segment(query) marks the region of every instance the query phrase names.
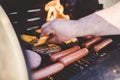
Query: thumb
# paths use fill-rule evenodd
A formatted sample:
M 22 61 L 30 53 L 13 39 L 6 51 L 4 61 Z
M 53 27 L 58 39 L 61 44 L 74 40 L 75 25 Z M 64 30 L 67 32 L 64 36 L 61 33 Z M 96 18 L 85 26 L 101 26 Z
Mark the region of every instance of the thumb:
M 46 42 L 51 43 L 63 43 L 59 41 L 57 41 L 59 40 L 55 37 L 51 38 Z
M 42 30 L 41 33 L 41 37 L 44 36 L 48 36 L 52 34 L 53 36 L 55 32 L 53 32 L 55 31 L 50 28 L 46 28 Z
M 44 23 L 41 27 L 41 31 L 42 30 L 49 26 L 50 24 L 50 22 L 46 22 L 48 23 Z

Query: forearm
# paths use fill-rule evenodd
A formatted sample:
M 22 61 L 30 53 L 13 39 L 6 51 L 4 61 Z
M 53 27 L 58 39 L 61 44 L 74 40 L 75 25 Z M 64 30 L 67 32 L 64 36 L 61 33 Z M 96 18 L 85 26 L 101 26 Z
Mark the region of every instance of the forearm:
M 96 14 L 102 17 L 107 21 L 117 28 L 120 29 L 120 2 L 119 2 L 113 6 L 110 7 L 100 11 L 96 12 Z
M 79 19 L 77 24 L 78 28 L 77 32 L 76 33 L 77 37 L 83 35 L 83 36 L 86 35 L 116 35 L 120 34 L 120 10 L 119 12 L 120 8 L 120 3 L 119 3 L 114 6 L 107 9 L 102 10 L 94 13 L 81 19 Z

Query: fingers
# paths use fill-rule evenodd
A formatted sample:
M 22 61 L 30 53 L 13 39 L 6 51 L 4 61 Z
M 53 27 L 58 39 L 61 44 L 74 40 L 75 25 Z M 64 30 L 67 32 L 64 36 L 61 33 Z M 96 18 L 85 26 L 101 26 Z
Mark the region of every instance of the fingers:
M 54 33 L 53 29 L 51 29 L 51 24 L 50 26 L 51 22 L 46 22 L 48 23 L 43 24 L 41 28 L 41 36 L 49 36 L 49 35 Z
M 54 30 L 53 30 L 50 28 L 47 28 L 43 29 L 41 33 L 41 37 L 44 36 L 48 36 L 52 34 L 53 36 L 55 34 Z
M 50 38 L 47 42 L 48 43 L 63 43 L 61 42 L 56 38 L 58 37 L 52 37 L 54 38 Z
M 54 37 L 50 39 L 49 38 L 48 43 L 56 43 L 56 41 L 57 41 L 55 37 Z
M 41 30 L 43 30 L 47 27 L 49 26 L 50 22 L 46 22 L 48 23 L 43 24 L 41 28 Z

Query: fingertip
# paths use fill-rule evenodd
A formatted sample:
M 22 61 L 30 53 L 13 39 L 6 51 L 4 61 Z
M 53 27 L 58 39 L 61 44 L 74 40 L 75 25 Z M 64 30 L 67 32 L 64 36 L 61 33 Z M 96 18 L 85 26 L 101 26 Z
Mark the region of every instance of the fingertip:
M 57 38 L 55 37 L 51 38 L 46 42 L 50 43 L 61 44 L 63 42 L 59 42 Z
M 47 28 L 41 31 L 41 36 L 48 36 L 49 34 L 49 30 Z

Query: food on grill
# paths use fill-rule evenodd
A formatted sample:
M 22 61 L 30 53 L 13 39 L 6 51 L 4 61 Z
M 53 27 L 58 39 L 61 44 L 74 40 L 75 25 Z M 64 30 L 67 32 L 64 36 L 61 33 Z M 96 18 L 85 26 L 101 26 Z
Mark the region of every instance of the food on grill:
M 39 79 L 40 80 L 54 74 L 60 71 L 64 68 L 64 65 L 63 64 L 58 62 L 58 63 L 53 64 L 42 69 L 38 70 L 34 72 L 33 72 L 32 76 L 34 80 L 38 80 Z
M 40 37 L 40 38 L 37 43 L 34 44 L 34 46 L 38 46 L 44 44 L 46 44 L 44 43 L 48 40 L 49 36 L 43 36 L 45 37 Z M 64 42 L 65 44 L 69 44 L 69 43 L 73 42 L 73 43 L 78 41 L 77 38 L 74 38 L 70 40 Z
M 36 29 L 35 32 L 40 34 L 41 33 L 41 29 Z
M 33 69 L 37 68 L 39 65 L 40 67 L 41 61 L 42 60 L 40 55 L 37 54 L 37 53 L 30 50 L 25 50 L 25 53 L 27 58 L 30 65 L 30 68 Z
M 98 42 L 103 38 L 100 37 L 95 37 L 91 39 L 82 44 L 84 47 L 88 48 L 94 44 Z
M 65 67 L 66 66 L 70 64 L 83 57 L 87 55 L 89 51 L 88 50 L 87 48 L 82 48 L 84 49 L 81 49 L 66 56 L 59 59 L 59 62 L 63 63 Z
M 50 45 L 43 45 L 34 47 L 36 46 L 34 46 L 33 45 L 32 50 L 38 53 L 43 54 L 49 54 L 50 56 L 51 53 L 55 53 L 60 51 L 61 49 L 61 47 L 57 45 L 53 44 L 48 44 Z
M 57 53 L 53 54 L 50 56 L 52 61 L 56 61 L 60 58 L 67 55 L 72 53 L 80 49 L 80 47 L 79 46 L 75 46 L 73 47 L 68 49 Z
M 63 42 L 66 44 L 72 43 L 73 41 L 73 43 L 78 41 L 77 38 L 71 38 L 73 39 Z
M 50 36 L 46 36 L 42 37 L 39 37 L 41 38 L 37 41 L 38 42 L 33 45 L 36 46 L 37 46 L 45 44 L 45 43 L 49 37 Z
M 22 40 L 28 43 L 29 43 L 37 39 L 37 37 L 36 36 L 32 36 L 24 34 L 20 36 Z
M 109 38 L 110 39 L 106 39 L 98 44 L 93 47 L 95 48 L 93 48 L 95 52 L 99 52 L 101 50 L 105 47 L 109 45 L 111 43 L 112 43 L 113 40 Z

